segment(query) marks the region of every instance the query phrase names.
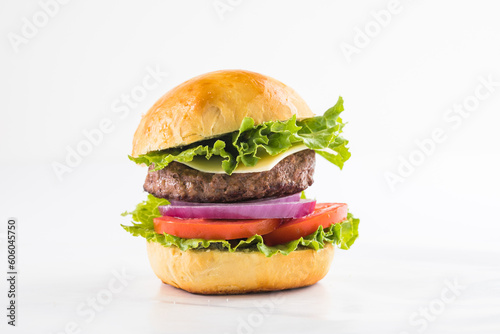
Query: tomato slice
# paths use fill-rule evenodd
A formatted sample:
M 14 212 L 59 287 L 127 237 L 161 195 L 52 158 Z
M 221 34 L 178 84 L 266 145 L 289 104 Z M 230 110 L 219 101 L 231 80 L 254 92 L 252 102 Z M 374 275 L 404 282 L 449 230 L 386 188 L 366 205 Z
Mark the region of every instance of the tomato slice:
M 326 228 L 332 225 L 340 222 L 346 219 L 348 210 L 347 204 L 341 203 L 318 203 L 316 206 L 315 211 L 309 215 L 301 218 L 289 220 L 270 233 L 263 236 L 265 244 L 271 246 L 280 244 L 295 240 L 315 232 L 320 225 Z
M 154 228 L 157 233 L 165 233 L 184 238 L 198 238 L 210 240 L 218 240 L 222 239 L 227 240 L 243 238 L 247 238 L 257 234 L 261 235 L 269 233 L 276 229 L 280 224 L 283 219 L 263 219 L 241 220 L 229 220 L 191 219 L 184 219 L 167 216 L 154 218 Z

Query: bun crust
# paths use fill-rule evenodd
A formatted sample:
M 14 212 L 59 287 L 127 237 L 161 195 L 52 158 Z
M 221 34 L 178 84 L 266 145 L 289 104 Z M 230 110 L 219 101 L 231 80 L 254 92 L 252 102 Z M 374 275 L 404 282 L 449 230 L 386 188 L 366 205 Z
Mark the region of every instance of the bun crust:
M 238 130 L 244 117 L 252 117 L 257 125 L 266 121 L 286 120 L 297 114 L 298 120 L 315 116 L 305 102 L 293 89 L 274 79 L 257 73 L 240 70 L 222 70 L 201 75 L 185 82 L 169 91 L 156 102 L 143 117 L 134 135 L 132 155 L 134 157 L 150 152 L 189 144 Z
M 271 291 L 295 288 L 312 285 L 320 280 L 327 274 L 333 258 L 334 248 L 330 243 L 326 244 L 324 248 L 317 251 L 311 249 L 294 251 L 287 255 L 278 254 L 268 257 L 259 252 L 236 252 L 232 253 L 214 250 L 194 250 L 182 251 L 175 247 L 167 247 L 155 242 L 147 242 L 147 248 L 149 260 L 155 274 L 165 283 L 192 293 L 205 294 L 239 294 L 252 292 Z

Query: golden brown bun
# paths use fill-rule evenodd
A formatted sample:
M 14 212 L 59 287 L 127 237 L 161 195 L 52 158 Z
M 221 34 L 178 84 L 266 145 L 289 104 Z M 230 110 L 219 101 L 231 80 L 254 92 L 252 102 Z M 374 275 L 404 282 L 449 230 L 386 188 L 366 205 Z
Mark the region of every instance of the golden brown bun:
M 134 157 L 150 152 L 189 144 L 202 140 L 238 130 L 244 117 L 252 117 L 257 125 L 266 121 L 286 120 L 297 114 L 298 120 L 315 116 L 305 102 L 293 89 L 274 79 L 257 73 L 240 70 L 224 70 L 204 74 L 189 80 L 169 91 L 156 102 L 143 117 L 134 135 L 132 155 Z
M 278 254 L 268 257 L 259 252 L 228 252 L 213 250 L 194 250 L 182 251 L 175 247 L 167 247 L 155 242 L 148 242 L 147 247 L 149 260 L 155 274 L 165 283 L 192 293 L 205 294 L 239 294 L 253 292 L 270 291 L 296 288 L 311 285 L 322 279 L 328 272 L 333 258 L 334 248 L 330 243 L 326 244 L 324 249 L 317 251 L 311 249 L 294 251 L 287 255 Z

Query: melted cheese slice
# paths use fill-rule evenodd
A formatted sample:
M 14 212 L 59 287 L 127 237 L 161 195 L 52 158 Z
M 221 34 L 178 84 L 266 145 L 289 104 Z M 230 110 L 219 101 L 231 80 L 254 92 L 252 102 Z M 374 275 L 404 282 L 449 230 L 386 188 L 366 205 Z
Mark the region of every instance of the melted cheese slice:
M 266 153 L 259 154 L 260 159 L 256 165 L 252 167 L 248 167 L 240 162 L 233 173 L 248 173 L 269 171 L 285 158 L 300 151 L 308 149 L 308 147 L 302 144 L 294 145 L 286 151 L 277 155 L 272 156 Z M 195 169 L 207 173 L 225 173 L 222 167 L 223 158 L 219 156 L 213 156 L 208 160 L 203 156 L 195 156 L 193 160 L 189 162 L 179 162 Z

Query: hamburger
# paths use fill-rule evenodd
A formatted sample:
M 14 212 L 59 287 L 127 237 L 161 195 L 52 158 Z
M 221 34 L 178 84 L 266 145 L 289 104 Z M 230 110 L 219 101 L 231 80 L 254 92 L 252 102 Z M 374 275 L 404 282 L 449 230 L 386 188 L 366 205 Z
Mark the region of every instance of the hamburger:
M 149 167 L 143 189 L 148 193 L 147 199 L 126 215 L 131 215 L 133 223 L 122 227 L 133 235 L 146 238 L 149 261 L 156 276 L 165 283 L 193 293 L 206 294 L 232 294 L 289 289 L 311 285 L 322 279 L 329 272 L 335 248 L 348 249 L 357 238 L 359 220 L 352 217 L 345 203 L 319 203 L 305 197 L 304 192 L 313 182 L 316 153 L 341 169 L 350 156 L 346 140 L 341 135 L 344 124 L 339 116 L 343 109 L 342 97 L 321 116 L 315 116 L 305 102 L 293 89 L 268 76 L 241 70 L 224 70 L 208 73 L 191 79 L 170 90 L 155 103 L 143 117 L 135 133 L 130 161 Z

